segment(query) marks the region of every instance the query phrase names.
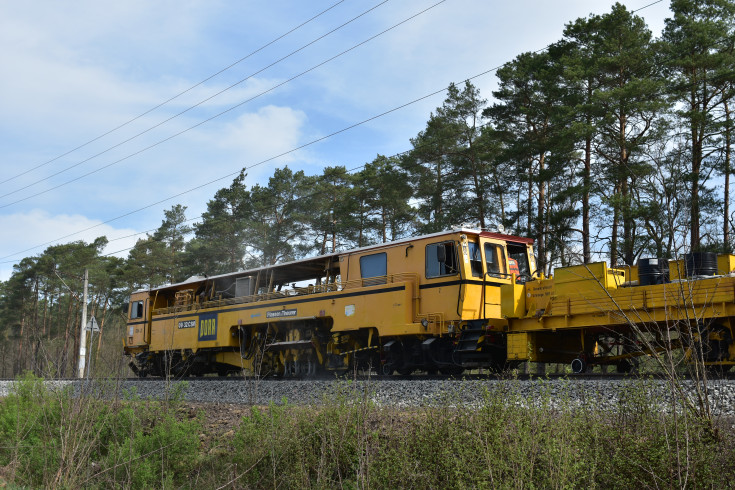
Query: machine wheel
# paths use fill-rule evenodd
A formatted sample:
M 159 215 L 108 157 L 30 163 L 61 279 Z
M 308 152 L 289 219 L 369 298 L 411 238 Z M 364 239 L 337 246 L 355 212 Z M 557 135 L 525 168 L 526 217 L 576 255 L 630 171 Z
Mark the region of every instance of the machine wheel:
M 712 328 L 710 333 L 707 334 L 707 342 L 705 354 L 705 361 L 718 362 L 729 360 L 729 348 L 732 343 L 732 338 L 730 330 L 720 325 L 717 325 Z
M 581 358 L 575 358 L 571 363 L 571 368 L 573 373 L 578 374 L 587 372 L 588 368 L 587 364 L 585 360 Z
M 455 376 L 461 375 L 464 370 L 464 368 L 458 365 L 451 365 L 449 366 L 444 366 L 439 368 L 439 372 L 444 375 Z
M 413 368 L 407 367 L 403 367 L 396 369 L 397 373 L 403 376 L 407 376 L 411 375 L 414 370 Z
M 622 374 L 627 374 L 632 372 L 634 368 L 633 363 L 626 359 L 623 359 L 616 364 L 616 372 Z

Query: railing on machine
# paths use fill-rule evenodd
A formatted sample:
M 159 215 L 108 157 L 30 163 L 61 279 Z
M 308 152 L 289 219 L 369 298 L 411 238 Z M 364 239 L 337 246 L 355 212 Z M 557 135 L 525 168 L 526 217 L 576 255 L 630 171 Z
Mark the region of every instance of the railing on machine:
M 153 310 L 153 316 L 190 311 L 194 311 L 238 304 L 254 303 L 279 299 L 300 297 L 310 295 L 331 293 L 349 289 L 368 287 L 377 287 L 395 283 L 411 282 L 413 286 L 414 315 L 419 312 L 419 275 L 415 273 L 397 273 L 383 276 L 357 279 L 343 282 L 339 281 L 320 284 L 313 284 L 301 287 L 294 287 L 278 291 L 272 291 L 246 296 L 230 298 L 222 298 L 201 302 L 196 301 L 193 294 L 193 290 L 187 290 L 176 292 L 175 305 Z

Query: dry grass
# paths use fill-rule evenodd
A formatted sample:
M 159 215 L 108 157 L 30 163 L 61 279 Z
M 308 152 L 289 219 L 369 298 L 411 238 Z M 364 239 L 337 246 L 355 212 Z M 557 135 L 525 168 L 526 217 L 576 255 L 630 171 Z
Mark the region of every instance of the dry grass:
M 660 411 L 660 400 L 653 400 L 641 384 L 611 412 L 592 407 L 551 409 L 551 398 L 537 400 L 533 409 L 523 405 L 518 389 L 486 393 L 482 404 L 470 408 L 447 403 L 408 410 L 376 406 L 366 391 L 348 383 L 318 406 L 294 406 L 284 403 L 261 407 L 211 403 L 182 403 L 180 387 L 165 403 L 141 400 L 131 393 L 126 400 L 107 399 L 96 394 L 49 393 L 39 381 L 28 377 L 19 384 L 16 393 L 0 401 L 0 486 L 81 488 L 526 488 L 727 487 L 735 474 L 735 439 L 730 419 L 719 419 L 714 434 L 706 423 L 683 412 L 676 418 Z

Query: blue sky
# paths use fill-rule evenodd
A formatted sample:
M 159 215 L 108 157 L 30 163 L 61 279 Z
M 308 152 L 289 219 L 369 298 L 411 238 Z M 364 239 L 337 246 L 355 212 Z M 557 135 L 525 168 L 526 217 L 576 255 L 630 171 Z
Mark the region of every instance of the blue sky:
M 295 151 L 291 150 L 510 61 L 521 52 L 537 50 L 560 38 L 565 23 L 590 14 L 608 12 L 612 2 L 572 0 L 503 2 L 472 0 L 434 0 L 350 0 L 188 1 L 62 2 L 58 1 L 0 2 L 0 63 L 3 68 L 0 89 L 0 280 L 8 279 L 14 262 L 41 252 L 50 243 L 92 239 L 103 234 L 111 240 L 107 253 L 131 247 L 138 237 L 128 236 L 160 226 L 164 209 L 183 203 L 190 218 L 200 215 L 217 189 L 229 185 L 238 170 L 289 153 L 248 170 L 248 185 L 267 180 L 275 167 L 286 165 L 316 175 L 325 166 L 357 167 L 381 154 L 390 155 L 410 149 L 409 139 L 423 129 L 429 115 L 445 98 L 441 93 L 335 136 Z M 666 0 L 639 11 L 655 35 L 659 35 L 669 11 Z M 230 65 L 327 9 L 321 16 L 158 109 L 146 112 Z M 472 80 L 486 98 L 491 98 L 496 76 L 491 73 Z M 273 66 L 268 66 L 375 6 L 370 12 Z M 325 64 L 312 68 L 415 15 L 412 19 Z M 634 11 L 655 0 L 628 0 L 621 2 Z M 219 178 L 223 179 L 159 204 L 163 200 Z

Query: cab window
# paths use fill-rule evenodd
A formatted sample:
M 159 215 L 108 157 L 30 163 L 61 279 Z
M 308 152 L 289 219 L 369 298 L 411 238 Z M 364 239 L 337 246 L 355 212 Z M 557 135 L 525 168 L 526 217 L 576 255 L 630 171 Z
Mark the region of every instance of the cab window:
M 484 247 L 487 273 L 491 276 L 500 278 L 506 276 L 503 258 L 502 248 L 498 245 L 486 243 Z
M 440 243 L 430 244 L 426 246 L 426 277 L 431 278 L 444 276 L 455 275 L 459 273 L 455 243 L 450 241 Z
M 477 243 L 473 242 L 469 242 L 469 256 L 471 271 L 473 277 L 482 277 L 483 271 L 482 258 L 481 253 L 481 249 Z
M 362 279 L 371 279 L 368 281 L 363 281 L 363 285 L 386 284 L 387 266 L 387 256 L 385 252 L 382 253 L 379 253 L 360 257 L 360 270 Z
M 135 301 L 131 302 L 130 314 L 130 318 L 133 319 L 142 318 L 143 316 L 143 301 Z
M 526 278 L 530 277 L 531 273 L 527 252 L 527 248 L 524 246 L 510 245 L 509 243 L 508 248 L 508 254 L 510 258 L 514 260 L 517 264 L 518 269 L 518 273 L 522 278 Z

